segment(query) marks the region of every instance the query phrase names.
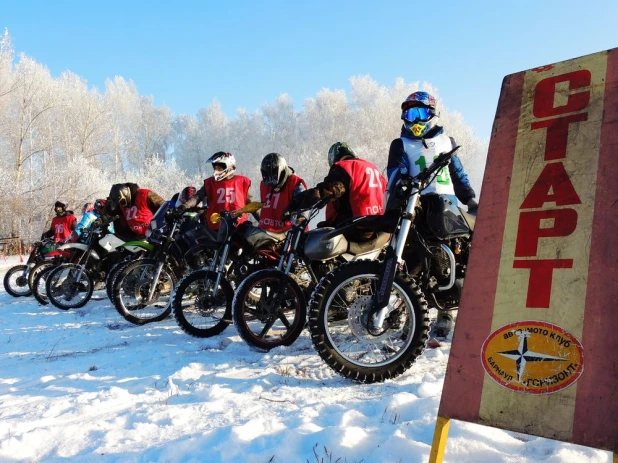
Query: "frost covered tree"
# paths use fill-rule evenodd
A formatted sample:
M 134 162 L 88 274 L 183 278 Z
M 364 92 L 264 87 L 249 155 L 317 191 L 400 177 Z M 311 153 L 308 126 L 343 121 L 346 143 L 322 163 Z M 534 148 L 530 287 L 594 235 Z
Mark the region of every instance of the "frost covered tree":
M 487 141 L 479 140 L 460 114 L 449 111 L 430 84 L 397 80 L 390 86 L 381 85 L 369 76 L 355 76 L 350 79 L 350 91 L 325 89 L 296 106 L 289 95 L 283 94 L 253 112 L 240 107 L 233 117 L 228 117 L 216 99 L 193 115 L 174 115 L 168 107 L 155 105 L 153 96 L 140 95 L 134 83 L 119 76 L 108 79 L 103 90 L 92 87 L 81 77 L 68 71 L 53 78 L 45 66 L 22 54 L 15 58 L 10 34 L 6 30 L 0 37 L 0 204 L 0 236 L 15 234 L 27 241 L 35 240 L 49 223 L 54 202 L 58 199 L 66 200 L 75 211 L 84 203 L 107 195 L 112 183 L 133 182 L 168 197 L 188 185 L 199 186 L 213 171 L 207 160 L 216 151 L 232 151 L 238 162 L 238 172 L 251 178 L 253 195 L 258 196 L 261 160 L 269 151 L 282 154 L 299 175 L 312 185 L 321 180 L 328 172 L 327 151 L 333 142 L 346 141 L 361 155 L 385 170 L 390 142 L 399 136 L 401 124 L 399 106 L 408 94 L 421 89 L 431 92 L 438 98 L 441 115 L 440 122 L 463 148 L 462 157 L 475 188 L 479 190 L 487 149 Z

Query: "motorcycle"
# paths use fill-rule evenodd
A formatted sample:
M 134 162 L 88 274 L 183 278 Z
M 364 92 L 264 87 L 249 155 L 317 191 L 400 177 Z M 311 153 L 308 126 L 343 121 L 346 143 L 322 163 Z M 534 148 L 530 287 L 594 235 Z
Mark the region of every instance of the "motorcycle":
M 65 263 L 58 266 L 49 272 L 46 282 L 46 293 L 49 300 L 54 306 L 64 310 L 82 307 L 89 301 L 92 296 L 95 286 L 103 283 L 107 273 L 113 265 L 130 253 L 138 253 L 143 251 L 142 247 L 137 246 L 117 249 L 124 242 L 113 234 L 108 232 L 107 228 L 113 218 L 94 225 L 82 233 L 84 243 L 72 243 L 70 247 L 83 252 L 77 261 L 73 263 Z
M 76 261 L 82 251 L 74 249 L 71 244 L 64 244 L 54 249 L 50 252 L 44 254 L 43 261 L 35 265 L 29 273 L 28 280 L 28 284 L 32 292 L 32 294 L 40 305 L 47 305 L 48 303 L 45 286 L 46 279 L 50 271 L 59 265 L 66 262 Z
M 320 228 L 308 231 L 307 226 L 325 204 L 324 200 L 320 200 L 310 208 L 295 211 L 293 224 L 285 239 L 281 256 L 276 269 L 265 269 L 251 274 L 238 287 L 233 300 L 233 321 L 240 335 L 251 347 L 265 351 L 281 345 L 290 345 L 298 338 L 305 326 L 307 315 L 307 297 L 327 270 L 339 264 L 358 259 L 377 259 L 388 239 L 388 233 L 378 233 L 375 239 L 365 243 L 350 243 L 341 235 L 323 241 L 324 236 L 331 232 L 334 228 Z M 259 293 L 259 299 L 253 300 L 249 295 Z
M 240 282 L 246 275 L 266 266 L 274 266 L 280 256 L 279 248 L 285 237 L 285 233 L 270 233 L 245 223 L 236 229 L 234 221 L 244 213 L 254 213 L 262 207 L 262 203 L 253 202 L 235 211 L 225 211 L 211 215 L 212 223 L 220 223 L 216 240 L 208 244 L 214 251 L 214 255 L 208 266 L 191 272 L 179 282 L 174 292 L 172 305 L 175 319 L 183 331 L 195 337 L 210 337 L 221 333 L 232 321 L 232 302 L 234 294 L 233 281 Z
M 44 239 L 33 244 L 33 249 L 28 258 L 25 264 L 22 264 L 11 267 L 6 273 L 3 280 L 4 287 L 7 293 L 14 297 L 24 297 L 32 295 L 32 290 L 28 283 L 29 275 L 32 269 L 39 263 L 44 261 L 44 255 L 56 248 L 56 244 L 49 238 Z
M 202 212 L 207 208 L 193 208 L 181 214 L 170 207 L 171 203 L 167 201 L 159 209 L 153 217 L 146 235 L 149 243 L 154 245 L 153 250 L 148 257 L 130 262 L 117 272 L 113 285 L 113 302 L 117 310 L 126 320 L 139 325 L 164 319 L 171 313 L 171 294 L 178 281 L 187 271 L 203 267 L 212 256 L 211 248 L 205 244 L 214 242 L 216 238 L 212 232 L 198 222 L 197 212 Z
M 384 216 L 360 218 L 349 226 L 361 225 L 372 229 L 393 232 L 382 262 L 358 261 L 342 265 L 322 279 L 314 291 L 310 302 L 309 327 L 313 344 L 324 361 L 341 375 L 360 382 L 373 383 L 396 377 L 406 371 L 423 352 L 428 338 L 429 322 L 427 298 L 437 310 L 452 310 L 458 306 L 470 248 L 475 218 L 453 205 L 447 197 L 435 194 L 421 195 L 422 191 L 435 180 L 443 168 L 447 167 L 456 149 L 440 154 L 431 165 L 414 177 L 402 174 L 392 179 L 389 185 Z M 341 233 L 346 227 L 342 227 L 333 233 Z M 343 311 L 348 314 L 343 320 L 340 315 Z

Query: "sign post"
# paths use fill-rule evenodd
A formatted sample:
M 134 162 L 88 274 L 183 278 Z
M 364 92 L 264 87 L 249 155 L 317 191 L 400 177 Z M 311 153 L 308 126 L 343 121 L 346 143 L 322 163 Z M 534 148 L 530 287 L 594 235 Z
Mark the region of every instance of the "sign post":
M 505 76 L 494 123 L 483 185 L 483 193 L 463 295 L 445 379 L 430 462 L 442 462 L 449 422 L 451 418 L 618 452 L 618 280 L 618 128 L 618 48 Z

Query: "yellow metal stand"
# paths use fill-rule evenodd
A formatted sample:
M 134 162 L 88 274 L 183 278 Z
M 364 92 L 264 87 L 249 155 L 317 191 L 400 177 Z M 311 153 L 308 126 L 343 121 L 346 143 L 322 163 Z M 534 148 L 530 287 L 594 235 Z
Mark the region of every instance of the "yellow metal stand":
M 613 456 L 613 463 L 618 463 L 618 453 L 614 453 Z
M 450 418 L 438 416 L 437 420 L 429 459 L 429 463 L 440 463 L 443 461 L 445 450 L 448 433 L 450 425 Z M 614 463 L 618 463 L 615 458 Z

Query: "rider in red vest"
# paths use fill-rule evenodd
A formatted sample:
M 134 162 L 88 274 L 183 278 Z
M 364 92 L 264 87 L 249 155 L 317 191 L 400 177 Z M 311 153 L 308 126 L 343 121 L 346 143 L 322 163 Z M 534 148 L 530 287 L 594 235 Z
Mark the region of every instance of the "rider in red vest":
M 54 209 L 56 216 L 52 220 L 50 230 L 42 234 L 41 238 L 49 237 L 54 237 L 54 242 L 59 243 L 65 243 L 77 225 L 77 220 L 72 211 L 67 211 L 68 204 L 60 200 L 55 202 Z
M 114 184 L 110 191 L 105 207 L 107 214 L 111 215 L 115 214 L 120 216 L 114 223 L 115 235 L 122 236 L 131 239 L 141 238 L 145 236 L 151 220 L 154 214 L 164 202 L 163 198 L 149 189 L 141 188 L 136 184 L 132 183 Z
M 318 227 L 330 226 L 334 227 L 349 219 L 369 215 L 383 215 L 383 198 L 387 185 L 387 181 L 374 164 L 368 161 L 358 158 L 350 146 L 343 142 L 337 142 L 331 146 L 328 155 L 330 170 L 326 178 L 314 188 L 300 194 L 293 202 L 293 207 L 308 207 L 321 198 L 327 198 L 326 215 L 326 220 L 319 223 Z M 373 233 L 351 230 L 345 234 L 350 241 L 364 241 L 373 237 Z
M 236 160 L 232 154 L 225 152 L 218 152 L 209 158 L 208 162 L 212 164 L 214 172 L 212 176 L 205 179 L 203 187 L 183 205 L 178 206 L 179 210 L 190 208 L 194 207 L 202 201 L 207 203 L 208 208 L 206 212 L 206 224 L 211 229 L 216 231 L 219 227 L 219 223 L 214 224 L 209 220 L 213 213 L 219 213 L 223 211 L 231 211 L 239 209 L 252 200 L 249 190 L 251 183 L 250 178 L 240 175 L 236 175 Z M 237 221 L 238 225 L 249 219 L 245 213 Z
M 283 213 L 288 207 L 295 196 L 307 189 L 305 181 L 294 173 L 294 169 L 288 166 L 286 160 L 280 155 L 276 153 L 269 153 L 263 159 L 261 165 L 262 182 L 260 184 L 260 192 L 261 200 L 264 204 L 259 214 L 260 219 L 258 225 L 261 229 L 273 232 L 283 232 L 291 227 L 291 222 L 282 219 Z

